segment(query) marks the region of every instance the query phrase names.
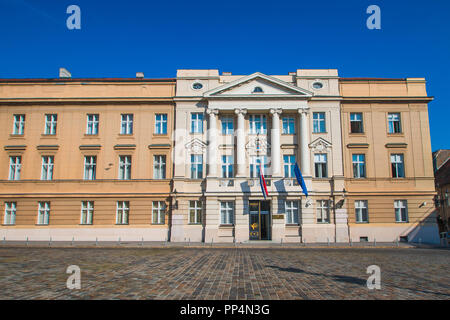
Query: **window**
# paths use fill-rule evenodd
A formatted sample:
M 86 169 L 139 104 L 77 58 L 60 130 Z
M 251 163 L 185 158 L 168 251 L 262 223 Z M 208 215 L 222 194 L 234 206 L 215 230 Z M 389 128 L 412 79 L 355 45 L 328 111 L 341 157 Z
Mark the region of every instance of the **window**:
M 20 180 L 21 162 L 21 156 L 11 156 L 10 159 L 10 165 L 9 176 L 9 180 Z
M 232 178 L 233 176 L 233 156 L 224 155 L 223 157 L 222 155 L 222 177 L 225 178 Z
M 404 167 L 403 154 L 391 154 L 391 158 L 392 176 L 394 178 L 404 178 L 405 176 Z
M 48 135 L 56 135 L 57 121 L 57 114 L 46 114 L 45 117 L 45 134 Z
M 234 122 L 233 117 L 229 116 L 224 116 L 221 118 L 222 130 L 222 134 L 225 135 L 232 135 L 234 132 Z
M 80 224 L 85 225 L 89 225 L 93 223 L 94 201 L 82 201 L 81 212 L 81 219 Z
M 363 133 L 364 131 L 363 126 L 363 122 L 362 113 L 350 113 L 350 121 L 351 133 Z
M 286 221 L 287 224 L 297 224 L 299 223 L 298 212 L 299 207 L 298 202 L 299 201 L 285 201 Z
M 282 121 L 283 129 L 283 134 L 295 134 L 295 121 L 294 117 L 283 117 Z
M 234 223 L 234 206 L 233 202 L 229 201 L 220 202 L 221 224 L 223 225 L 232 224 Z
M 128 224 L 129 212 L 130 208 L 129 207 L 129 201 L 117 201 L 116 216 L 116 224 Z
M 323 112 L 314 112 L 313 115 L 313 132 L 316 133 L 322 133 L 326 132 L 325 117 L 325 113 Z
M 132 135 L 133 133 L 133 114 L 122 114 L 121 117 L 121 129 L 120 134 L 125 135 Z
M 295 177 L 294 171 L 295 163 L 295 156 L 293 155 L 285 155 L 283 156 L 284 164 L 284 177 L 286 178 L 290 178 Z
M 42 159 L 41 179 L 42 180 L 52 180 L 53 178 L 54 156 L 43 156 Z
M 200 201 L 189 201 L 189 223 L 194 224 L 200 224 L 202 221 L 202 202 Z
M 191 116 L 191 133 L 203 133 L 203 113 L 192 113 Z
M 164 201 L 153 201 L 152 204 L 152 224 L 164 224 L 165 222 L 165 215 L 166 205 Z
M 4 223 L 6 225 L 13 225 L 15 224 L 16 212 L 16 202 L 5 202 L 5 206 Z
M 119 180 L 130 180 L 131 178 L 131 174 L 132 158 L 131 156 L 119 156 Z
M 267 173 L 268 167 L 268 161 L 267 156 L 251 156 L 250 161 L 250 177 L 253 178 L 258 178 L 260 174 L 261 166 L 263 166 L 263 173 L 266 177 Z
M 365 155 L 363 154 L 353 154 L 352 157 L 353 170 L 353 174 L 354 178 L 364 178 L 366 177 L 365 162 Z
M 25 119 L 25 115 L 14 115 L 13 134 L 16 135 L 23 135 L 24 133 Z
M 329 215 L 329 201 L 327 200 L 318 200 L 317 203 L 317 223 L 328 223 L 330 222 Z
M 368 221 L 368 202 L 365 200 L 356 200 L 355 203 L 355 208 L 356 222 L 359 223 L 367 223 Z
M 47 225 L 49 224 L 50 206 L 50 202 L 39 202 L 38 209 L 38 220 L 37 224 L 40 225 Z
M 191 155 L 191 178 L 194 179 L 202 179 L 203 175 L 203 156 L 201 155 Z
M 325 154 L 315 154 L 314 156 L 315 170 L 315 174 L 316 178 L 326 178 L 327 176 L 327 155 Z
M 167 114 L 156 114 L 155 117 L 155 134 L 167 134 Z
M 318 90 L 322 88 L 323 88 L 323 84 L 320 82 L 314 82 L 312 86 L 314 89 Z
M 253 91 L 253 93 L 263 93 L 264 92 L 262 88 L 260 87 L 255 87 Z
M 389 113 L 388 115 L 388 119 L 389 133 L 401 133 L 402 129 L 401 128 L 401 117 L 400 113 Z
M 203 84 L 199 83 L 200 82 L 195 82 L 194 84 L 193 82 L 192 88 L 195 90 L 199 90 L 203 88 Z
M 87 117 L 87 127 L 86 134 L 89 135 L 98 135 L 99 117 L 99 115 L 97 114 L 88 114 Z
M 265 115 L 251 115 L 249 116 L 250 128 L 250 134 L 266 134 L 267 132 L 267 120 Z
M 396 222 L 408 222 L 407 202 L 406 200 L 395 200 L 394 203 L 395 212 Z
M 84 159 L 84 180 L 95 180 L 96 178 L 96 156 L 85 156 Z
M 166 156 L 164 155 L 155 155 L 153 159 L 153 178 L 156 179 L 166 179 Z

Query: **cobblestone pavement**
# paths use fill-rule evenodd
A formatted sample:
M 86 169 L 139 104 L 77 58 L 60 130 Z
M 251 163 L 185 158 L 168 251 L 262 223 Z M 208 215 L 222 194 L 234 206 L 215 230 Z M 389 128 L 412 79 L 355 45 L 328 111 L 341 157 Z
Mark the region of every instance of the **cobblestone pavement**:
M 389 249 L 371 248 L 331 249 L 298 249 L 208 248 L 129 248 L 119 249 L 97 248 L 12 248 L 2 247 L 0 251 L 0 299 L 226 299 L 409 299 L 441 299 L 450 300 L 450 276 L 449 272 L 450 250 L 393 248 Z M 381 290 L 369 290 L 366 286 L 367 275 L 366 270 L 369 265 L 378 265 L 381 269 Z M 78 265 L 81 269 L 81 290 L 70 290 L 65 287 L 69 275 L 65 273 L 68 265 Z

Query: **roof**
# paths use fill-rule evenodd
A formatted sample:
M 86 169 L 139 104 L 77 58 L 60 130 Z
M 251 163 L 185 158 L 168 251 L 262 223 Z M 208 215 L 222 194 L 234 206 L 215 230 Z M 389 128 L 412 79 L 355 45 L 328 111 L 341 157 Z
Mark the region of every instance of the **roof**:
M 34 78 L 14 79 L 0 78 L 0 83 L 22 83 L 45 82 L 175 82 L 177 78 Z
M 444 186 L 445 185 L 450 184 L 450 161 L 446 161 L 446 163 L 439 168 L 440 169 L 436 171 L 435 176 L 436 181 L 436 185 L 440 186 Z

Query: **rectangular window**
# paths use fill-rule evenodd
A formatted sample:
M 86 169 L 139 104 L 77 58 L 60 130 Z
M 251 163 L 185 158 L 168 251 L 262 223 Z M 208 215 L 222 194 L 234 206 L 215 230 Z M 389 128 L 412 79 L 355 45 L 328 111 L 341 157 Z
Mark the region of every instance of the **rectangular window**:
M 37 224 L 40 225 L 47 225 L 49 224 L 50 206 L 50 202 L 39 202 L 38 209 L 38 219 Z
M 41 179 L 42 180 L 52 180 L 53 178 L 54 156 L 43 156 L 42 159 Z
M 283 156 L 284 164 L 284 177 L 287 178 L 291 178 L 295 177 L 294 171 L 295 163 L 295 156 L 293 155 L 285 155 Z
M 24 135 L 25 117 L 26 116 L 22 114 L 20 115 L 14 115 L 13 134 L 14 135 Z
M 84 180 L 95 180 L 96 178 L 96 156 L 85 156 L 84 159 Z
M 359 223 L 368 223 L 368 202 L 365 200 L 356 200 L 355 203 L 355 208 L 356 222 Z
M 317 223 L 328 223 L 330 222 L 329 211 L 329 201 L 327 200 L 318 200 L 317 203 Z
M 220 202 L 221 224 L 224 225 L 230 225 L 234 223 L 234 203 L 230 201 L 222 201 L 224 202 Z
M 122 114 L 121 117 L 121 129 L 120 134 L 125 135 L 132 135 L 133 133 L 133 114 Z
M 97 114 L 88 114 L 87 117 L 87 125 L 86 134 L 89 135 L 98 135 L 99 119 L 99 115 Z
M 268 166 L 268 160 L 267 156 L 251 156 L 250 161 L 250 177 L 253 178 L 259 178 L 261 167 L 263 167 L 263 173 L 266 177 L 267 176 Z
M 9 176 L 9 180 L 20 180 L 21 164 L 21 156 L 11 156 L 10 159 L 10 165 Z
M 315 177 L 318 178 L 326 178 L 327 176 L 327 155 L 325 154 L 316 154 L 314 155 L 315 171 Z
M 285 201 L 286 221 L 287 224 L 299 224 L 299 217 L 298 213 L 299 209 L 299 202 L 297 201 Z
M 93 201 L 82 201 L 81 212 L 81 217 L 80 224 L 85 225 L 90 225 L 93 223 L 94 203 Z
M 167 114 L 156 114 L 155 117 L 155 134 L 167 134 Z
M 401 123 L 401 117 L 400 113 L 389 113 L 388 115 L 388 119 L 389 133 L 400 133 L 402 132 Z
M 362 113 L 350 113 L 350 121 L 351 133 L 362 133 L 364 132 L 363 123 L 363 117 Z
M 202 221 L 202 202 L 200 201 L 189 201 L 189 223 L 194 224 L 200 224 Z
M 194 179 L 202 179 L 203 177 L 203 155 L 191 155 L 191 178 Z
M 6 225 L 13 225 L 15 224 L 16 212 L 16 202 L 5 202 L 5 206 L 4 223 Z
M 131 178 L 131 174 L 132 158 L 131 156 L 119 156 L 119 180 L 130 180 Z
M 365 178 L 366 176 L 366 171 L 365 166 L 366 168 L 365 161 L 365 155 L 363 154 L 353 154 L 352 156 L 353 174 L 354 178 Z
M 191 133 L 203 133 L 203 113 L 192 113 L 191 116 Z
M 222 135 L 230 135 L 234 134 L 234 121 L 232 116 L 224 116 L 221 118 L 222 130 Z
M 282 127 L 283 132 L 281 133 L 286 134 L 291 134 L 291 135 L 295 134 L 295 121 L 294 117 L 283 117 L 282 121 L 283 129 Z
M 250 128 L 250 134 L 266 134 L 267 132 L 267 120 L 265 115 L 251 115 L 249 116 Z
M 222 155 L 222 178 L 232 178 L 233 176 L 233 156 L 224 155 L 223 157 Z
M 152 224 L 165 224 L 165 217 L 166 205 L 164 201 L 153 201 L 152 204 Z
M 316 133 L 322 133 L 326 132 L 325 113 L 323 112 L 314 112 L 313 115 L 313 132 Z
M 395 200 L 394 203 L 395 212 L 396 222 L 408 222 L 408 216 L 407 205 L 407 201 L 405 200 Z
M 155 155 L 153 159 L 153 178 L 156 179 L 166 179 L 166 156 L 164 155 Z
M 116 224 L 128 224 L 129 218 L 129 213 L 130 209 L 129 205 L 129 201 L 117 201 L 116 214 Z
M 48 135 L 56 135 L 57 123 L 57 114 L 46 114 L 45 117 L 45 134 Z
M 394 178 L 404 178 L 405 176 L 404 167 L 403 154 L 391 154 L 391 158 L 392 176 Z

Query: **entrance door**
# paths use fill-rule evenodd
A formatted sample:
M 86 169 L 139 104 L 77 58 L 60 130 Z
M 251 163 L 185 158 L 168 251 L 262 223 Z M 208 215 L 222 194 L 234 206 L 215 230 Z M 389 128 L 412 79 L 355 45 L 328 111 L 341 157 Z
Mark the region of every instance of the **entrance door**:
M 270 218 L 270 201 L 250 201 L 249 206 L 249 211 L 250 215 L 249 220 L 249 240 L 271 240 L 270 227 L 271 223 Z

